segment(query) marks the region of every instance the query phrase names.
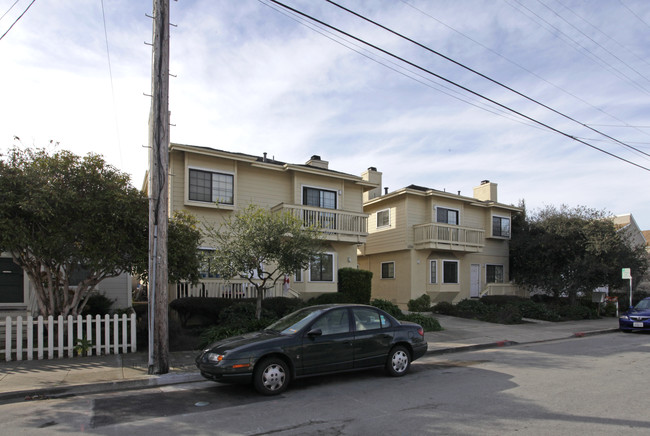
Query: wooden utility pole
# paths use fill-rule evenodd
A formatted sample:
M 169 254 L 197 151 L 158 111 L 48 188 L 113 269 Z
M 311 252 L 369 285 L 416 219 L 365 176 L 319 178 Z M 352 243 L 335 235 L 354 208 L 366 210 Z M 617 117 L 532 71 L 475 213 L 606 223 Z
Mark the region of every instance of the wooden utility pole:
M 149 178 L 149 297 L 148 301 L 149 313 L 149 374 L 164 374 L 169 372 L 168 307 L 168 266 L 167 251 L 168 207 L 168 171 L 169 129 L 170 125 L 168 103 L 169 81 L 169 0 L 153 0 L 152 95 L 149 125 L 150 163 Z

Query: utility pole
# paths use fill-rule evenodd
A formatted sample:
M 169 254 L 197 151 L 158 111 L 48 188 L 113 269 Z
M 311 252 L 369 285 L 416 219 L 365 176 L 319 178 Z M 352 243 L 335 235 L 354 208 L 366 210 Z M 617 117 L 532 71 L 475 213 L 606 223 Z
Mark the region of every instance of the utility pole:
M 169 0 L 153 0 L 152 86 L 149 128 L 150 161 L 149 180 L 149 297 L 148 301 L 149 315 L 149 351 L 148 374 L 164 374 L 169 372 L 168 307 L 168 260 L 167 256 L 168 212 L 168 170 L 169 130 L 170 124 L 168 103 L 169 81 Z

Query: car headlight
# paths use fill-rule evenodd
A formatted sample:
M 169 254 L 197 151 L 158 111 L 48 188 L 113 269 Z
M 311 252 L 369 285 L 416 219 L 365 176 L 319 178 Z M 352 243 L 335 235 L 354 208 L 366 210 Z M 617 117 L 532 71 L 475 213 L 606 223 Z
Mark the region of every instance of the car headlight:
M 207 353 L 205 356 L 205 358 L 208 362 L 213 363 L 218 363 L 223 360 L 224 356 L 224 355 L 219 354 L 215 353 Z
M 618 319 L 625 320 L 629 320 L 629 316 L 627 315 L 623 315 Z

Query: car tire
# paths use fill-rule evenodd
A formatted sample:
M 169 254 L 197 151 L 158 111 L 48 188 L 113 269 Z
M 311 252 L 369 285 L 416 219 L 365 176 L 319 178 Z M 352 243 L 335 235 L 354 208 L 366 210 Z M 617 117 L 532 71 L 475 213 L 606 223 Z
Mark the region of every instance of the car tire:
M 386 364 L 386 370 L 389 376 L 398 377 L 405 375 L 408 371 L 410 367 L 411 359 L 410 354 L 407 348 L 403 346 L 394 346 L 389 353 L 388 358 Z
M 256 365 L 254 373 L 254 386 L 257 391 L 264 395 L 276 395 L 285 391 L 289 385 L 290 375 L 287 364 L 281 358 L 265 358 Z

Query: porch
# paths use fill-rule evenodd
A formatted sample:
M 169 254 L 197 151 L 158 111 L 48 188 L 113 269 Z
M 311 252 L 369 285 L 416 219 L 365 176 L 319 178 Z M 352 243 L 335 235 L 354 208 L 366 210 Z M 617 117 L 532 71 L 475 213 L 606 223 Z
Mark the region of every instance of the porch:
M 414 226 L 414 249 L 432 249 L 465 252 L 481 252 L 485 245 L 485 231 L 481 229 L 451 225 L 440 223 L 428 223 Z
M 240 299 L 257 298 L 256 288 L 247 279 L 232 279 L 227 281 L 222 279 L 214 278 L 206 278 L 196 285 L 182 282 L 175 285 L 170 285 L 169 300 L 188 297 L 202 297 L 217 298 Z M 284 283 L 279 282 L 272 288 L 266 290 L 263 298 L 280 297 L 299 297 L 299 293 L 289 288 L 285 289 Z
M 274 212 L 289 212 L 294 216 L 303 220 L 306 226 L 315 225 L 323 232 L 325 241 L 336 241 L 356 243 L 361 243 L 365 242 L 368 235 L 368 214 L 361 213 L 336 209 L 330 209 L 301 205 L 293 205 L 281 203 L 270 209 Z

